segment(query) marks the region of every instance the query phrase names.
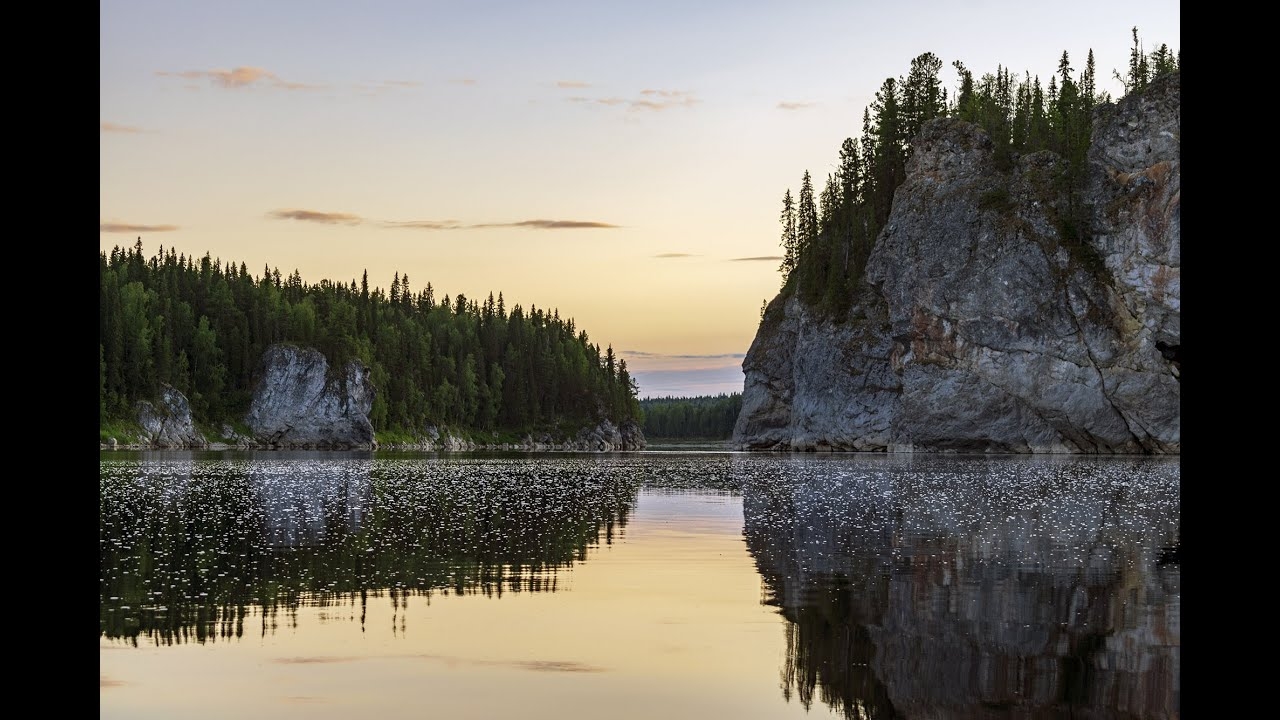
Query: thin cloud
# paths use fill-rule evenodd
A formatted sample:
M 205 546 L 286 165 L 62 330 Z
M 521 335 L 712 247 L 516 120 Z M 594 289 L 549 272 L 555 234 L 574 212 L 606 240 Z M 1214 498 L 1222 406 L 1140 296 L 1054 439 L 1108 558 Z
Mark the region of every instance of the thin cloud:
M 593 221 L 535 219 L 506 223 L 490 223 L 469 225 L 468 228 L 484 228 L 507 227 L 535 229 L 615 229 L 621 226 L 608 223 Z
M 565 99 L 570 102 L 598 104 L 609 106 L 620 105 L 629 102 L 622 98 L 615 97 L 595 98 L 580 96 L 572 96 Z
M 639 110 L 660 111 L 676 107 L 692 107 L 701 101 L 690 92 L 654 89 L 645 89 L 640 91 L 641 97 L 630 99 L 613 96 L 597 98 L 582 96 L 573 96 L 565 99 L 571 102 L 611 106 L 624 105 L 631 110 Z
M 360 216 L 348 213 L 338 212 L 325 212 L 301 209 L 282 209 L 269 212 L 268 216 L 277 219 L 293 220 L 326 224 L 338 224 L 355 225 L 364 222 Z
M 663 110 L 673 107 L 690 107 L 700 102 L 693 94 L 687 91 L 678 91 L 655 89 L 645 89 L 640 92 L 646 98 L 631 102 L 632 109 Z
M 776 108 L 783 110 L 798 110 L 812 107 L 817 103 L 809 102 L 782 101 L 777 103 Z
M 138 224 L 111 222 L 100 223 L 100 232 L 109 233 L 137 233 L 160 232 L 169 232 L 178 230 L 179 226 L 168 224 L 159 224 L 155 225 L 147 224 Z
M 541 230 L 586 229 L 616 229 L 623 226 L 597 221 L 574 220 L 532 219 L 512 222 L 494 222 L 465 224 L 454 220 L 368 221 L 384 228 L 437 231 L 501 228 L 517 228 Z M 327 212 L 303 209 L 279 209 L 268 212 L 267 216 L 274 219 L 299 221 L 333 225 L 356 225 L 366 223 L 366 219 L 356 214 L 341 212 Z
M 741 359 L 745 358 L 745 353 L 700 354 L 673 354 L 631 350 L 623 350 L 621 354 L 630 357 L 649 359 Z
M 290 90 L 302 90 L 321 89 L 323 86 L 284 80 L 273 73 L 262 68 L 243 66 L 228 70 L 194 70 L 179 72 L 158 71 L 156 75 L 178 77 L 189 79 L 207 79 L 215 86 L 230 89 L 237 89 L 255 86 L 264 86 Z
M 678 258 L 693 257 L 696 255 L 688 253 L 671 252 L 667 253 L 662 253 L 652 256 L 658 258 Z
M 755 261 L 778 261 L 784 258 L 781 256 L 768 255 L 770 256 L 758 256 L 746 257 L 730 258 L 729 260 L 734 262 Z
M 681 370 L 630 370 L 631 375 L 640 388 L 640 398 L 685 397 L 739 393 L 743 391 L 744 382 L 741 366 L 735 365 L 722 367 Z
M 125 133 L 135 134 L 153 132 L 141 128 L 105 121 L 100 121 L 100 128 L 102 132 Z
M 556 86 L 562 88 L 584 88 L 591 87 L 591 84 L 587 82 L 571 80 L 561 80 L 556 82 Z
M 419 221 L 390 221 L 382 223 L 384 227 L 393 228 L 431 230 L 448 230 L 465 229 L 468 227 L 453 220 L 436 221 L 432 220 L 421 220 Z
M 470 77 L 463 77 L 459 78 L 455 78 L 450 81 L 456 84 L 467 85 L 469 86 L 476 85 L 478 81 L 474 78 Z
M 389 80 L 368 84 L 361 83 L 355 86 L 356 91 L 367 96 L 376 96 L 395 91 L 416 88 L 422 86 L 422 83 L 418 81 L 400 80 Z
M 549 229 L 614 229 L 622 227 L 614 224 L 595 221 L 534 219 L 512 222 L 496 222 L 465 224 L 452 220 L 387 221 L 381 224 L 385 227 L 390 228 L 428 230 L 458 230 L 502 228 Z

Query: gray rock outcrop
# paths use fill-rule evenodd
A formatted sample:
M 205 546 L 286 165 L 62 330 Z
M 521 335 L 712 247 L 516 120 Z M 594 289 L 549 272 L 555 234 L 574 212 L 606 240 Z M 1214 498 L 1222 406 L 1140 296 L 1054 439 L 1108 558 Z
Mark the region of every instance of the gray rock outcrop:
M 647 444 L 640 426 L 633 420 L 624 421 L 621 425 L 614 425 L 609 419 L 603 419 L 593 428 L 583 428 L 574 439 L 573 449 L 599 452 L 640 450 L 645 448 Z
M 202 434 L 198 432 L 193 423 L 189 401 L 179 390 L 167 384 L 163 384 L 157 404 L 146 401 L 140 401 L 136 404 L 137 420 L 143 432 L 142 442 L 151 447 L 168 449 L 173 448 L 202 448 L 208 445 Z M 114 447 L 115 443 L 108 443 Z
M 260 374 L 245 421 L 257 442 L 267 447 L 321 449 L 371 449 L 374 445 L 374 431 L 368 416 L 372 406 L 375 390 L 370 380 L 369 368 L 357 361 L 350 361 L 340 372 L 332 373 L 324 355 L 316 350 L 281 344 L 268 347 L 261 361 Z
M 845 321 L 826 320 L 793 296 L 779 296 L 769 307 L 744 362 L 743 408 L 734 431 L 734 442 L 744 449 L 1032 452 L 1036 453 L 1179 453 L 1180 443 L 1180 84 L 1176 73 L 1096 113 L 1084 201 L 1089 239 L 1080 242 L 1067 229 L 1071 200 L 1058 181 L 1064 160 L 1047 151 L 1021 156 L 1008 170 L 997 165 L 989 136 L 977 126 L 955 119 L 932 120 L 915 140 L 905 180 L 895 193 L 891 214 L 875 245 Z

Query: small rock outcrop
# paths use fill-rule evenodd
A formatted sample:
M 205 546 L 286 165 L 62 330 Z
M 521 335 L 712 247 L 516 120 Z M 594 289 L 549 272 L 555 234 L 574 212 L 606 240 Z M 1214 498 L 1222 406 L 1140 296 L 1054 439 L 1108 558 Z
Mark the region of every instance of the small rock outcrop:
M 374 431 L 369 416 L 375 393 L 368 367 L 357 361 L 351 361 L 338 372 L 332 372 L 324 355 L 316 350 L 281 344 L 269 347 L 264 353 L 250 408 L 245 420 L 256 442 L 265 447 L 315 449 L 373 449 Z
M 928 123 L 915 140 L 905 179 L 895 193 L 891 213 L 872 250 L 846 320 L 825 319 L 793 295 L 774 298 L 743 364 L 746 385 L 733 443 L 744 449 L 934 451 L 1048 453 L 1179 453 L 1180 444 L 1180 84 L 1175 72 L 1096 114 L 1085 190 L 1072 198 L 1060 182 L 1065 161 L 1049 151 L 1021 156 L 1009 167 L 997 162 L 989 136 L 976 125 L 945 117 Z M 1083 240 L 1068 226 L 1082 200 L 1087 231 Z
M 609 419 L 603 419 L 593 428 L 583 428 L 573 440 L 573 449 L 599 452 L 640 450 L 645 448 L 647 444 L 641 427 L 633 420 L 624 421 L 621 425 L 615 426 Z
M 204 448 L 208 443 L 200 432 L 194 426 L 189 402 L 185 395 L 170 385 L 164 384 L 157 402 L 139 401 L 136 405 L 137 421 L 143 432 L 142 441 L 150 447 L 167 449 Z M 117 445 L 112 438 L 108 445 L 113 448 Z

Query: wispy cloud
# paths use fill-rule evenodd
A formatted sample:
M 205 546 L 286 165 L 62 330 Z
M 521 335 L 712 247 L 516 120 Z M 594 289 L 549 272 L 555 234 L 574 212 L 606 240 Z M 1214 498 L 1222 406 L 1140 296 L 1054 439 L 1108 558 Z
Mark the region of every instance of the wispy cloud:
M 470 86 L 476 85 L 478 82 L 475 78 L 469 77 L 461 77 L 459 78 L 455 78 L 450 81 L 452 83 Z
M 572 80 L 561 80 L 556 82 L 556 86 L 562 88 L 584 88 L 591 87 L 591 84 L 587 82 Z
M 696 255 L 688 253 L 669 252 L 667 253 L 662 253 L 654 255 L 653 257 L 658 258 L 678 258 L 693 257 Z
M 798 110 L 812 107 L 817 103 L 809 102 L 785 101 L 777 102 L 776 108 L 783 110 Z
M 651 89 L 640 90 L 639 98 L 573 96 L 565 99 L 570 102 L 611 106 L 625 105 L 631 110 L 641 110 L 660 111 L 678 107 L 691 107 L 701 101 L 690 92 L 682 91 Z
M 270 211 L 267 216 L 277 219 L 293 220 L 326 224 L 335 224 L 354 225 L 362 223 L 363 219 L 357 215 L 341 212 L 328 212 L 300 209 L 281 209 Z
M 744 382 L 743 375 L 740 365 L 726 365 L 721 367 L 662 370 L 633 369 L 630 373 L 640 387 L 640 398 L 677 397 L 685 397 L 739 393 L 743 392 Z
M 613 97 L 595 98 L 582 96 L 572 96 L 565 99 L 570 102 L 593 104 L 599 104 L 609 106 L 624 104 L 628 102 L 625 98 Z
M 101 121 L 100 128 L 102 132 L 123 133 L 127 133 L 136 134 L 153 132 L 141 128 L 105 121 Z
M 559 220 L 535 219 L 515 222 L 474 224 L 467 227 L 476 228 L 511 227 L 533 229 L 615 229 L 621 226 L 595 221 Z
M 698 354 L 677 354 L 661 353 L 633 350 L 622 350 L 621 354 L 628 357 L 651 359 L 745 359 L 745 353 Z
M 755 261 L 778 261 L 784 258 L 781 256 L 770 255 L 768 256 L 758 256 L 744 257 L 730 258 L 729 260 L 734 262 Z
M 266 213 L 269 218 L 333 225 L 359 225 L 367 222 L 384 228 L 437 231 L 503 228 L 518 228 L 540 230 L 586 229 L 616 229 L 622 226 L 599 221 L 536 219 L 508 222 L 462 223 L 456 220 L 433 220 L 381 221 L 369 220 L 353 213 L 320 211 L 303 209 L 277 209 Z
M 383 227 L 394 228 L 428 230 L 448 230 L 465 229 L 468 227 L 453 220 L 443 220 L 439 221 L 431 220 L 420 220 L 418 221 L 390 221 L 382 223 Z
M 168 224 L 138 224 L 114 222 L 102 222 L 100 225 L 100 232 L 109 233 L 132 233 L 165 232 L 175 231 L 179 229 L 179 226 Z
M 284 80 L 273 73 L 262 68 L 242 66 L 229 70 L 193 70 L 178 72 L 158 71 L 156 75 L 178 77 L 189 79 L 207 79 L 215 86 L 230 89 L 237 89 L 255 86 L 263 86 L 289 90 L 303 90 L 322 89 L 324 86 L 288 81 Z
M 376 96 L 395 91 L 417 88 L 422 86 L 422 83 L 418 81 L 398 80 L 388 80 L 368 84 L 362 83 L 355 86 L 356 91 L 367 96 Z
M 457 230 L 499 228 L 554 229 L 616 229 L 622 226 L 597 221 L 533 219 L 513 222 L 494 222 L 465 224 L 452 220 L 391 221 L 383 223 L 384 227 L 393 228 L 431 230 Z
M 654 89 L 645 89 L 640 92 L 644 99 L 633 101 L 631 105 L 633 109 L 663 110 L 673 107 L 690 107 L 700 102 L 691 92 Z

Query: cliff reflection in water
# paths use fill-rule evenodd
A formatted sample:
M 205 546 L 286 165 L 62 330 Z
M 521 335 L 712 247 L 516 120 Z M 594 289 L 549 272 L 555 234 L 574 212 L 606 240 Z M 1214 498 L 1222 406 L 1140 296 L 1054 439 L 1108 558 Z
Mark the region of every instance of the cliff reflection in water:
M 943 717 L 1177 718 L 1179 714 L 1179 467 L 1176 459 L 902 458 L 880 456 L 852 463 L 841 459 L 777 460 L 773 468 L 743 464 L 745 537 L 764 581 L 766 603 L 778 606 L 786 621 L 787 658 L 781 672 L 784 695 L 809 707 L 816 698 L 851 718 Z
M 585 559 L 588 549 L 620 532 L 636 499 L 637 484 L 617 474 L 601 473 L 592 459 L 558 462 L 554 471 L 514 459 L 376 461 L 368 454 L 272 453 L 269 460 L 204 458 L 192 453 L 143 454 L 134 459 L 104 460 L 100 468 L 100 619 L 102 636 L 137 643 L 140 636 L 161 645 L 243 636 L 247 616 L 261 615 L 261 633 L 267 633 L 303 605 L 346 606 L 363 621 L 367 597 L 389 595 L 394 603 L 411 595 L 556 591 L 557 571 Z

